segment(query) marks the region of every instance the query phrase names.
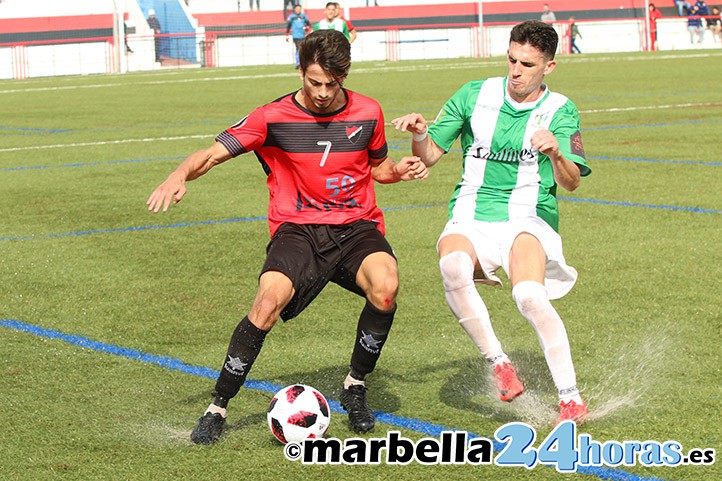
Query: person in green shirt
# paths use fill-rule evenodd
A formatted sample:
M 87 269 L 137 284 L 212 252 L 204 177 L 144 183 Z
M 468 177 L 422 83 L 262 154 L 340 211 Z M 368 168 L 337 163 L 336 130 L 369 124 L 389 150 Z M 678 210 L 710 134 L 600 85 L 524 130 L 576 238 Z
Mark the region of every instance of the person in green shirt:
M 351 36 L 347 24 L 344 20 L 337 15 L 337 4 L 334 2 L 328 2 L 324 10 L 325 18 L 313 25 L 313 31 L 330 29 L 342 32 L 350 42 Z
M 413 113 L 391 120 L 397 130 L 412 132 L 412 152 L 430 168 L 450 149 L 459 136 L 463 153 L 463 173 L 450 199 L 448 222 L 437 244 L 444 287 L 449 308 L 491 366 L 501 400 L 511 402 L 522 393 L 524 388 L 493 330 L 488 311 L 473 282 L 494 285 L 502 284 L 496 273 L 500 267 L 508 274 L 512 287 L 512 295 L 520 312 L 534 327 L 559 394 L 560 414 L 557 423 L 566 420 L 583 422 L 588 410 L 579 393 L 566 328 L 550 301 L 566 295 L 576 282 L 577 272 L 564 260 L 561 238 L 558 233 L 557 185 L 572 192 L 591 171 L 587 165 L 580 132 L 580 118 L 576 107 L 566 96 L 550 91 L 543 79 L 554 70 L 558 36 L 553 26 L 531 19 L 512 28 L 507 56 L 508 76 L 471 81 L 459 89 L 446 103 L 434 124 L 430 126 L 421 114 Z

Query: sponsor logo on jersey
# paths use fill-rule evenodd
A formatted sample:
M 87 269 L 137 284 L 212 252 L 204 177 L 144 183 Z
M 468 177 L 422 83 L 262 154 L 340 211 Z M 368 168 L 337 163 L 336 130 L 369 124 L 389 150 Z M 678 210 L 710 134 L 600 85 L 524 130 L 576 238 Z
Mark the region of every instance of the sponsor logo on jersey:
M 506 149 L 496 152 L 491 152 L 487 147 L 477 147 L 475 152 L 470 150 L 468 155 L 474 158 L 501 162 L 516 163 L 527 161 L 532 161 L 536 160 L 536 156 L 535 151 L 531 149 L 511 150 Z

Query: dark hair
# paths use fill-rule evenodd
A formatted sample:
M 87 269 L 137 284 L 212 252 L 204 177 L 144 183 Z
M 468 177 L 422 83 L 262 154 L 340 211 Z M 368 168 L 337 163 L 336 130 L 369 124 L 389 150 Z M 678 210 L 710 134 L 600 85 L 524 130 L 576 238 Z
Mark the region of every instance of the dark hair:
M 510 43 L 513 42 L 521 44 L 528 44 L 540 50 L 545 57 L 550 60 L 554 59 L 558 43 L 558 35 L 554 27 L 539 20 L 529 20 L 516 25 L 512 30 L 510 36 Z
M 299 53 L 299 63 L 301 70 L 305 71 L 310 66 L 317 63 L 322 69 L 337 81 L 342 82 L 348 74 L 351 66 L 351 46 L 344 34 L 335 30 L 329 29 L 327 30 L 316 30 L 304 38 L 300 44 Z

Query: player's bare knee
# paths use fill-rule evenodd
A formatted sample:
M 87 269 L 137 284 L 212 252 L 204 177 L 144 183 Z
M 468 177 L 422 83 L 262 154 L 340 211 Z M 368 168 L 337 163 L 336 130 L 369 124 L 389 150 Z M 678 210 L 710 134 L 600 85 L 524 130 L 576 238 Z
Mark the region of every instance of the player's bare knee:
M 384 311 L 389 311 L 395 307 L 399 286 L 398 276 L 393 276 L 393 275 L 384 279 L 380 279 L 373 283 L 367 293 L 367 298 L 377 309 Z
M 454 251 L 440 258 L 439 263 L 439 267 L 446 292 L 455 290 L 473 283 L 473 275 L 474 267 L 472 259 L 466 252 L 460 251 Z

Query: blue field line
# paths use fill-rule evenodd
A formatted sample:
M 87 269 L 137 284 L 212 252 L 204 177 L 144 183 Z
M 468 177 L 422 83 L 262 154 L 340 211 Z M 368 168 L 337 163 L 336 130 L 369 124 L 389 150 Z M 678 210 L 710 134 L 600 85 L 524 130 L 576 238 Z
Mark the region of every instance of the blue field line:
M 93 166 L 112 165 L 125 164 L 144 163 L 160 161 L 184 159 L 184 156 L 172 156 L 170 157 L 149 158 L 127 159 L 123 159 L 110 161 L 96 162 L 84 162 L 53 165 L 38 165 L 26 166 L 8 167 L 0 168 L 0 172 L 7 171 L 43 170 L 49 169 L 70 168 L 86 167 Z
M 164 225 L 155 225 L 137 226 L 109 229 L 97 229 L 82 231 L 76 231 L 35 235 L 0 237 L 0 242 L 9 241 L 21 241 L 73 237 L 102 234 L 156 230 L 195 226 L 264 221 L 268 219 L 264 215 L 254 217 L 245 217 L 177 223 Z M 617 201 L 611 201 L 559 196 L 558 200 L 577 203 L 591 203 L 601 205 L 655 209 L 660 210 L 681 211 L 702 214 L 722 214 L 722 210 L 707 209 L 685 206 L 663 205 Z M 381 211 L 388 212 L 445 206 L 447 203 L 429 203 L 415 205 L 384 207 Z
M 4 167 L 0 168 L 0 172 L 25 171 L 87 167 L 117 165 L 122 164 L 137 164 L 161 161 L 185 159 L 185 156 L 170 156 L 168 157 L 125 159 L 120 159 L 108 161 L 68 163 L 53 165 L 36 165 L 9 167 Z M 636 157 L 606 156 L 588 156 L 589 160 L 617 161 L 630 162 L 652 163 L 678 165 L 698 165 L 703 166 L 718 167 L 722 166 L 722 162 L 718 161 L 709 162 L 690 160 L 672 160 Z M 389 141 L 388 146 L 390 150 L 408 150 L 408 141 L 397 141 Z M 461 154 L 462 150 L 458 148 L 450 150 L 450 153 Z
M 586 131 L 622 130 L 626 129 L 645 128 L 655 128 L 682 125 L 702 125 L 710 123 L 720 123 L 722 120 L 718 119 L 705 119 L 703 120 L 697 119 L 683 121 L 671 122 L 647 123 L 628 125 L 630 124 L 600 126 L 596 127 L 586 127 L 582 129 L 582 133 Z
M 38 128 L 22 127 L 0 126 L 0 131 L 21 132 L 30 132 L 34 134 L 46 134 L 67 133 L 73 131 L 68 129 L 48 129 Z
M 672 160 L 658 159 L 644 158 L 628 157 L 606 156 L 589 156 L 588 159 L 593 160 L 603 160 L 646 163 L 674 164 L 675 165 L 695 165 L 715 167 L 722 166 L 722 162 L 717 161 L 709 162 L 690 160 Z
M 267 219 L 264 215 L 257 217 L 252 217 L 234 218 L 189 222 L 185 222 L 163 225 L 152 225 L 128 227 L 112 229 L 98 229 L 83 231 L 77 231 L 61 233 L 55 233 L 39 235 L 0 237 L 0 241 L 21 241 L 26 240 L 49 239 L 68 237 L 73 237 L 89 235 L 115 233 L 131 232 L 153 230 L 167 229 L 205 225 L 226 224 L 230 223 L 247 222 L 264 221 Z
M 653 163 L 679 165 L 698 165 L 703 166 L 718 167 L 722 166 L 722 162 L 716 161 L 709 162 L 690 160 L 673 160 L 646 158 L 610 156 L 588 156 L 588 160 L 618 161 L 629 162 L 636 162 Z M 394 141 L 389 143 L 389 150 L 407 150 L 408 146 L 408 141 Z M 464 152 L 459 148 L 453 148 L 448 153 L 462 154 Z
M 582 203 L 591 203 L 601 205 L 605 205 L 625 207 L 638 207 L 652 209 L 676 211 L 681 211 L 705 214 L 722 214 L 722 210 L 706 209 L 686 206 L 664 205 L 641 203 L 636 203 L 624 201 L 610 201 L 560 196 L 557 199 L 571 202 Z
M 135 349 L 126 348 L 93 340 L 86 337 L 68 334 L 12 319 L 0 319 L 0 325 L 8 329 L 31 334 L 40 337 L 59 340 L 79 347 L 155 365 L 170 370 L 214 380 L 218 377 L 219 372 L 208 367 L 190 365 L 172 357 L 149 354 Z M 458 430 L 441 425 L 427 422 L 419 419 L 403 417 L 380 411 L 374 411 L 377 421 L 399 428 L 417 432 L 429 436 L 440 438 L 442 431 L 454 431 Z M 664 481 L 654 477 L 643 477 L 617 469 L 598 467 L 578 467 L 577 473 L 591 475 L 603 480 L 626 481 Z M 274 394 L 283 387 L 274 383 L 248 379 L 245 384 L 246 388 Z M 333 411 L 341 413 L 345 412 L 338 401 L 330 400 L 329 405 Z M 495 452 L 500 452 L 505 445 L 488 437 L 493 443 Z M 471 437 L 481 437 L 473 433 L 469 433 Z

